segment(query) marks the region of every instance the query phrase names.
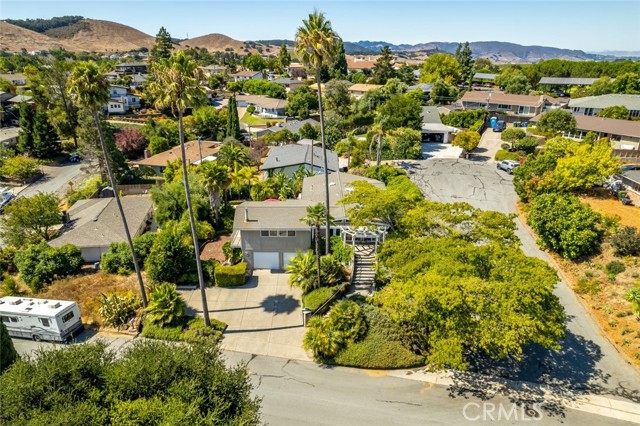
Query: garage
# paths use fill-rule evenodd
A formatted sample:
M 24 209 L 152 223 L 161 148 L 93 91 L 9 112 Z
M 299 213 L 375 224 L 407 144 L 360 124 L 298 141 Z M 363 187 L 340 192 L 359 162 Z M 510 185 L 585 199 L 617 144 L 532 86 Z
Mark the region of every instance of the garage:
M 273 269 L 277 270 L 280 269 L 279 258 L 279 252 L 254 252 L 253 256 L 254 260 L 253 265 L 254 269 Z
M 291 260 L 291 259 L 295 257 L 297 253 L 293 252 L 284 252 L 283 255 L 283 269 L 287 270 L 286 269 L 289 264 Z

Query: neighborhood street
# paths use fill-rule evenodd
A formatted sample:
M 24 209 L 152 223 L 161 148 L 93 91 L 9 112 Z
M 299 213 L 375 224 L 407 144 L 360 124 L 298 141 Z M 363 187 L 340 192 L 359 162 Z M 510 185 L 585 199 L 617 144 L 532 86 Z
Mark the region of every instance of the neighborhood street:
M 487 363 L 482 370 L 487 374 L 533 382 L 563 385 L 567 388 L 587 391 L 593 393 L 604 393 L 636 402 L 640 401 L 640 375 L 607 340 L 567 284 L 562 280 L 556 287 L 555 292 L 564 307 L 568 318 L 567 325 L 568 332 L 561 351 L 555 352 L 532 347 L 525 353 L 522 362 Z M 403 164 L 411 178 L 421 189 L 427 198 L 443 202 L 467 202 L 477 208 L 514 214 L 517 196 L 513 188 L 511 175 L 496 169 L 495 161 L 483 156 L 479 159 L 472 155 L 471 160 L 459 159 L 431 159 Z M 517 218 L 517 235 L 520 239 L 523 251 L 529 256 L 534 256 L 549 262 L 548 256 L 539 249 L 534 238 Z M 485 140 L 484 136 L 480 146 L 481 153 Z
M 492 396 L 488 398 L 473 392 L 399 377 L 393 372 L 347 368 L 320 365 L 310 362 L 236 352 L 224 351 L 223 355 L 230 366 L 246 362 L 254 389 L 254 395 L 262 398 L 262 418 L 266 424 L 282 426 L 307 425 L 443 425 L 454 426 L 478 423 L 491 424 L 527 424 L 533 421 L 540 425 L 585 425 L 596 424 L 604 426 L 626 425 L 631 423 L 613 418 L 593 414 L 585 410 L 568 409 L 552 403 L 541 407 L 528 405 L 529 410 L 515 404 L 515 400 L 505 396 Z M 54 344 L 13 338 L 16 349 L 23 355 L 29 354 L 38 347 L 53 348 Z M 131 344 L 132 337 L 102 336 L 116 352 L 122 350 Z M 622 413 L 623 418 L 629 418 L 629 414 Z

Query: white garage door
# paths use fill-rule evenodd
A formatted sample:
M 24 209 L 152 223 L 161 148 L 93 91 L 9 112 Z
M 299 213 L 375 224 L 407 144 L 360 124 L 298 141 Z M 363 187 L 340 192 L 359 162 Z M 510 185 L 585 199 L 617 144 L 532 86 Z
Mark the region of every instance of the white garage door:
M 254 252 L 254 269 L 276 269 L 276 270 L 280 268 L 279 263 L 279 252 Z
M 297 255 L 296 254 L 295 252 L 287 252 L 283 253 L 283 263 L 285 271 L 290 262 L 292 258 L 293 258 Z

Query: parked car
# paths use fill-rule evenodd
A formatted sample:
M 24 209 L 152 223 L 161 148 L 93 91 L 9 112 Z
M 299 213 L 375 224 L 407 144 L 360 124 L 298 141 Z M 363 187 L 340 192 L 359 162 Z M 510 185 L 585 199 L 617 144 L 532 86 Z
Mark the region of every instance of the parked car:
M 0 212 L 1 214 L 4 209 L 4 207 L 10 203 L 15 197 L 11 190 L 8 188 L 0 188 Z
M 497 163 L 497 168 L 505 171 L 510 174 L 513 174 L 513 172 L 515 168 L 520 166 L 520 163 L 514 160 L 504 160 Z
M 75 152 L 71 154 L 70 153 L 69 160 L 71 162 L 79 162 L 82 158 L 79 153 Z
M 496 122 L 496 124 L 493 129 L 494 132 L 501 132 L 506 129 L 506 125 L 505 121 L 501 120 L 500 120 Z

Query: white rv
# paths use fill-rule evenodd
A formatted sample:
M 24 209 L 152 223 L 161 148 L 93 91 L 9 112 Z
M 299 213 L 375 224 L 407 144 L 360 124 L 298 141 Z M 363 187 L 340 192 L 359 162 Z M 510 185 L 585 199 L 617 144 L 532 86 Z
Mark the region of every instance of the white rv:
M 28 338 L 35 340 L 65 341 L 83 329 L 77 302 L 19 297 L 7 296 L 0 298 L 0 317 L 7 329 L 10 336 Z

